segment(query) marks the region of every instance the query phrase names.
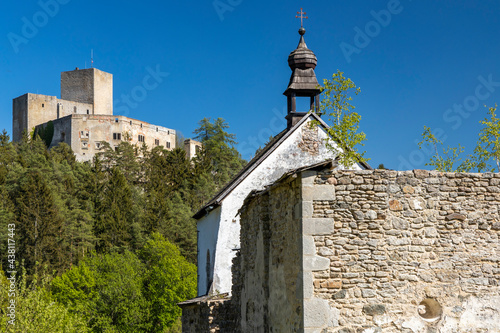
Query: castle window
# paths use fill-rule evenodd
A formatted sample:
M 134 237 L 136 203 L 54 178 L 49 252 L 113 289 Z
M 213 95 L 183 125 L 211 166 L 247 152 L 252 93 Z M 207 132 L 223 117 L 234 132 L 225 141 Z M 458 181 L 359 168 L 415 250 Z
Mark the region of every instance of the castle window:
M 168 129 L 167 134 L 170 135 L 170 131 Z
M 156 132 L 158 132 L 158 127 L 156 127 Z
M 166 148 L 169 149 L 171 147 L 170 142 L 166 142 Z
M 138 135 L 138 141 L 141 142 L 145 142 L 145 138 L 144 135 Z
M 158 146 L 159 146 L 159 139 L 155 139 L 155 145 Z
M 143 128 L 143 124 L 141 123 L 140 127 Z
M 101 149 L 101 142 L 95 142 L 95 146 L 97 150 Z
M 117 118 L 115 118 L 115 123 L 118 123 L 119 119 Z
M 42 109 L 44 107 L 44 103 L 42 103 Z
M 77 113 L 77 107 L 75 105 L 74 109 L 74 113 Z
M 130 121 L 130 125 L 132 125 L 132 121 Z
M 82 149 L 88 149 L 88 142 L 87 141 L 83 141 L 81 142 L 82 146 Z
M 87 108 L 87 114 L 89 114 L 89 110 Z
M 113 133 L 113 140 L 121 140 L 121 133 Z

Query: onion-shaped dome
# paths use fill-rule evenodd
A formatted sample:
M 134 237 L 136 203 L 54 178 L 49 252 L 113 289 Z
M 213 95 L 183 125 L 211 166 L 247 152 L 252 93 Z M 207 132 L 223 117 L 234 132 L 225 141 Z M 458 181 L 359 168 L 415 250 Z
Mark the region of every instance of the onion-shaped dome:
M 317 59 L 314 53 L 309 49 L 308 49 L 304 39 L 304 35 L 306 31 L 304 28 L 300 28 L 299 33 L 301 36 L 297 49 L 291 52 L 288 58 L 288 63 L 292 71 L 298 68 L 301 69 L 306 69 L 310 68 L 315 69 L 317 63 Z

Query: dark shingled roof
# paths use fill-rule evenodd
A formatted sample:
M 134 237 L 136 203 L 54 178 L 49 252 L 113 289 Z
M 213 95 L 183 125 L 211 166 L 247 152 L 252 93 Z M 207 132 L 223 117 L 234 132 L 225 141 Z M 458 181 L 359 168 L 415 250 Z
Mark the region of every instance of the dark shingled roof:
M 292 127 L 284 130 L 275 136 L 251 161 L 227 184 L 206 204 L 193 216 L 195 219 L 199 219 L 207 214 L 224 200 L 226 196 L 230 194 L 235 187 L 236 187 L 257 167 L 274 151 L 298 128 L 311 116 L 320 123 L 318 124 L 327 130 L 329 127 L 318 115 L 312 112 L 310 112 L 306 115 Z M 360 164 L 367 169 L 373 169 L 366 163 L 364 162 Z

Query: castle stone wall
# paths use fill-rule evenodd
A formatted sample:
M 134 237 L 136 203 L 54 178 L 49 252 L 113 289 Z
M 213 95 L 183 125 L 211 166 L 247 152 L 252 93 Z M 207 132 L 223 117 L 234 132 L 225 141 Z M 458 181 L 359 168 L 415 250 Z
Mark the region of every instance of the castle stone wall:
M 13 100 L 13 141 L 20 141 L 24 130 L 29 134 L 36 126 L 73 114 L 93 114 L 93 105 L 89 104 L 59 99 L 54 96 L 41 95 L 28 93 Z
M 168 150 L 172 150 L 176 148 L 176 134 L 175 130 L 153 125 L 123 116 L 91 115 L 74 114 L 53 121 L 54 131 L 50 147 L 57 146 L 60 142 L 64 142 L 71 146 L 78 161 L 84 161 L 89 160 L 104 147 L 103 143 L 109 143 L 112 148 L 116 147 L 123 141 L 127 141 L 140 147 L 144 143 L 151 149 L 157 146 L 162 146 Z M 138 140 L 141 135 L 144 141 Z
M 23 131 L 27 128 L 28 120 L 28 93 L 17 98 L 13 99 L 13 123 L 12 127 L 13 131 L 12 136 L 13 141 L 20 141 L 22 137 Z
M 61 99 L 75 102 L 91 104 L 93 107 L 94 114 L 113 115 L 113 78 L 112 74 L 101 71 L 95 68 L 90 68 L 88 69 L 78 69 L 61 73 Z

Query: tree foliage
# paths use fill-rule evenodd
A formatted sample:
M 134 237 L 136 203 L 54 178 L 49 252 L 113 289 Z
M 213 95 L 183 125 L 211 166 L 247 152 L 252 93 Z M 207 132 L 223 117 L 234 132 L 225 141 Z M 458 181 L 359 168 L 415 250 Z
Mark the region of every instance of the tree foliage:
M 483 127 L 479 133 L 479 137 L 473 153 L 464 158 L 460 157 L 465 149 L 460 143 L 457 147 L 451 147 L 443 148 L 443 142 L 434 135 L 429 127 L 425 126 L 422 135 L 422 141 L 418 143 L 420 149 L 425 145 L 431 147 L 433 152 L 429 162 L 425 164 L 434 167 L 436 170 L 444 172 L 469 172 L 473 170 L 480 172 L 486 171 L 495 172 L 500 172 L 500 120 L 496 114 L 497 104 L 493 107 L 489 107 L 487 112 L 489 116 L 479 122 Z
M 447 148 L 442 148 L 443 142 L 440 140 L 432 133 L 431 128 L 424 126 L 424 131 L 422 135 L 422 141 L 418 143 L 419 149 L 422 149 L 422 146 L 426 145 L 430 147 L 434 153 L 431 157 L 429 162 L 424 165 L 433 166 L 437 171 L 446 172 L 469 172 L 473 166 L 470 158 L 463 160 L 459 157 L 465 149 L 459 144 L 458 148 L 447 146 Z
M 123 253 L 98 254 L 85 260 L 62 275 L 54 279 L 52 283 L 52 291 L 56 299 L 67 307 L 70 312 L 85 318 L 87 324 L 95 332 L 115 331 L 120 332 L 163 332 L 168 328 L 174 325 L 181 313 L 177 303 L 195 296 L 196 290 L 196 267 L 184 258 L 177 247 L 166 240 L 156 232 L 140 251 L 138 256 L 128 250 Z
M 176 304 L 182 301 L 196 296 L 196 283 L 197 273 L 196 266 L 188 262 L 181 254 L 178 248 L 166 240 L 160 234 L 155 233 L 140 252 L 140 257 L 145 264 L 147 273 L 144 278 L 145 295 L 150 304 L 152 323 L 155 332 L 163 332 L 163 330 L 174 325 L 177 319 L 181 314 L 181 310 Z
M 217 118 L 212 122 L 210 118 L 204 118 L 199 122 L 199 126 L 194 132 L 196 140 L 202 142 L 204 149 L 199 153 L 209 160 L 216 188 L 219 189 L 235 176 L 238 171 L 244 166 L 245 162 L 235 147 L 236 142 L 236 138 L 234 134 L 230 134 L 226 130 L 230 126 L 221 118 Z
M 62 143 L 49 151 L 39 135 L 25 135 L 20 142 L 12 142 L 4 130 L 0 135 L 0 227 L 6 231 L 9 224 L 15 224 L 17 251 L 24 260 L 27 284 L 32 292 L 26 292 L 26 302 L 34 300 L 40 304 L 38 308 L 31 303 L 22 303 L 34 313 L 25 317 L 34 320 L 37 313 L 68 324 L 48 331 L 86 332 L 86 326 L 93 332 L 166 332 L 178 328 L 180 311 L 176 303 L 195 296 L 197 245 L 196 221 L 192 217 L 245 163 L 235 148 L 235 135 L 228 133 L 228 124 L 220 118 L 212 122 L 208 119 L 202 120 L 196 132 L 204 146 L 191 161 L 181 147 L 169 151 L 160 145 L 149 151 L 145 145 L 136 146 L 127 141 L 121 142 L 116 149 L 106 144 L 92 162 L 77 162 L 70 146 Z M 0 233 L 0 252 L 7 253 L 7 232 Z M 48 291 L 47 284 L 34 286 L 32 282 L 48 279 L 56 275 Z M 8 268 L 7 255 L 0 258 L 4 269 Z
M 320 88 L 322 93 L 322 97 L 320 105 L 320 114 L 327 114 L 331 125 L 328 130 L 329 138 L 326 143 L 327 148 L 333 151 L 339 158 L 339 163 L 347 168 L 351 168 L 355 164 L 369 160 L 364 157 L 365 152 L 358 151 L 358 146 L 363 146 L 366 136 L 364 132 L 358 132 L 361 117 L 358 113 L 354 111 L 355 107 L 351 103 L 353 95 L 357 95 L 360 91 L 351 79 L 344 77 L 344 72 L 338 71 L 332 75 L 332 80 L 323 79 L 323 84 Z
M 46 275 L 39 277 L 35 275 L 31 282 L 28 284 L 26 273 L 17 274 L 17 286 L 15 298 L 9 298 L 7 290 L 9 290 L 10 283 L 6 278 L 4 272 L 0 269 L 0 302 L 1 306 L 0 313 L 2 318 L 0 322 L 2 332 L 11 333 L 39 332 L 68 333 L 86 333 L 90 332 L 83 318 L 77 314 L 72 312 L 64 306 L 56 301 L 50 292 L 47 287 L 50 283 L 50 277 Z M 15 299 L 15 315 L 14 322 L 11 323 L 7 322 L 13 318 L 7 316 L 7 303 L 11 299 Z
M 474 156 L 475 166 L 479 172 L 486 170 L 494 172 L 500 172 L 500 120 L 496 114 L 497 104 L 496 106 L 488 108 L 488 112 L 489 118 L 479 121 L 483 126 L 479 134 L 479 138 L 475 149 L 474 150 Z

